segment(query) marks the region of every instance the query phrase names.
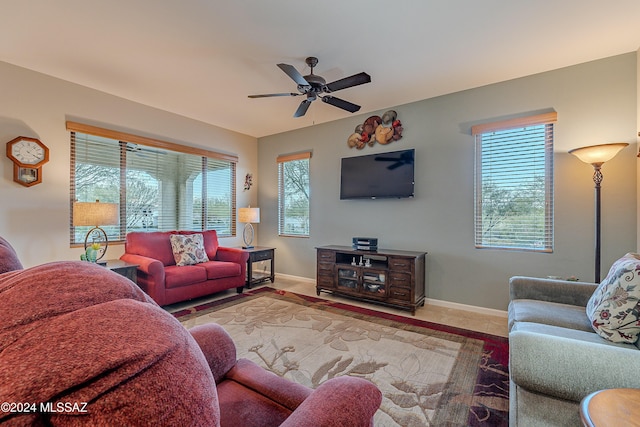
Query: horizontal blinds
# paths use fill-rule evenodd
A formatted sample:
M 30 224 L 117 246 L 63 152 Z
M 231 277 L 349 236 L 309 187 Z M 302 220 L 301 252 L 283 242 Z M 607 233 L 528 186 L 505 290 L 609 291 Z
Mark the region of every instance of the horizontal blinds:
M 476 133 L 476 186 L 475 243 L 477 247 L 515 248 L 542 251 L 552 251 L 553 247 L 553 122 L 549 123 L 528 124 L 521 127 L 513 127 L 514 121 L 502 122 L 506 129 L 498 129 L 495 124 L 482 129 L 483 133 Z M 535 123 L 538 118 L 527 123 Z
M 235 164 L 205 157 L 205 161 L 206 179 L 202 181 L 205 186 L 203 194 L 207 201 L 202 214 L 206 221 L 205 229 L 216 229 L 219 236 L 228 236 L 235 235 L 236 215 L 236 194 L 235 190 L 236 174 Z
M 166 150 L 190 154 L 238 163 L 238 156 L 183 145 L 161 140 L 113 130 L 85 124 L 71 121 L 66 121 L 66 127 L 68 131 L 82 133 L 120 141 L 126 141 L 130 143 L 152 147 L 166 149 Z
M 71 175 L 70 186 L 71 190 L 70 209 L 70 240 L 72 244 L 83 243 L 87 232 L 93 227 L 89 226 L 73 226 L 73 202 L 94 202 L 98 200 L 105 203 L 120 203 L 120 187 L 121 183 L 119 146 L 108 139 L 91 135 L 71 133 Z M 110 241 L 122 240 L 122 234 L 119 226 L 102 226 Z
M 309 167 L 310 151 L 308 156 L 299 158 L 280 161 L 278 163 L 278 193 L 279 219 L 278 223 L 279 235 L 288 236 L 309 237 L 309 208 L 310 194 Z
M 71 201 L 95 201 L 120 203 L 120 226 L 104 227 L 111 241 L 122 241 L 129 231 L 182 230 L 199 230 L 216 229 L 220 237 L 235 235 L 235 162 L 188 153 L 181 152 L 88 134 L 71 132 L 72 173 L 71 178 Z M 85 228 L 71 226 L 71 244 L 82 243 L 86 232 Z

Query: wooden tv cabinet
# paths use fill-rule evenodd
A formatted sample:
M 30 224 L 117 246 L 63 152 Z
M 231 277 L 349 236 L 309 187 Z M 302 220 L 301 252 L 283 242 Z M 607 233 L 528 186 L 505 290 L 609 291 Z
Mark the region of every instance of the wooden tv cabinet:
M 323 246 L 317 248 L 317 296 L 322 291 L 330 292 L 334 294 L 408 310 L 414 315 L 417 306 L 424 306 L 425 300 L 425 262 L 426 252 L 380 249 L 376 251 L 357 250 L 347 246 Z

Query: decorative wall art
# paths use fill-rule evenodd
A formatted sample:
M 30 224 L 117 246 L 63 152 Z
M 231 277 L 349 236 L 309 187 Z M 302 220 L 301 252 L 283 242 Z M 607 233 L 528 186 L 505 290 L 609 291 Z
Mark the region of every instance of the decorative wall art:
M 401 122 L 397 117 L 397 112 L 393 110 L 389 110 L 381 116 L 371 116 L 365 120 L 365 122 L 356 126 L 354 133 L 349 136 L 347 142 L 350 148 L 362 149 L 367 145 L 372 146 L 377 142 L 384 145 L 402 138 L 403 127 Z
M 245 177 L 244 190 L 245 191 L 251 190 L 250 189 L 253 184 L 253 180 L 252 175 L 251 173 L 247 173 Z

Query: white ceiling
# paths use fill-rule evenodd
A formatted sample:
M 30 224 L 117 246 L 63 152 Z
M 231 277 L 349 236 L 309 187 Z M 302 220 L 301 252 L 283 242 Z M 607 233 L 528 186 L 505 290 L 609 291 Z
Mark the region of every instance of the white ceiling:
M 303 60 L 310 55 L 320 59 L 314 71 L 329 82 L 364 71 L 372 76 L 372 83 L 335 92 L 335 96 L 363 106 L 359 113 L 379 112 L 401 104 L 637 50 L 640 46 L 640 0 L 623 0 L 343 0 L 2 0 L 0 7 L 0 60 L 174 113 L 256 137 L 260 137 L 346 117 L 352 114 L 316 100 L 302 119 L 291 117 L 303 97 L 248 99 L 249 94 L 297 91 L 295 83 L 275 65 L 281 62 L 293 65 L 305 76 L 310 71 Z

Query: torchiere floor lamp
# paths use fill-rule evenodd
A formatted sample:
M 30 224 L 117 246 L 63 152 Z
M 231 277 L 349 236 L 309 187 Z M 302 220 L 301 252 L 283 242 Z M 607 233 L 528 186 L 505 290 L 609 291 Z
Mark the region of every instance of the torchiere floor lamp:
M 595 278 L 594 282 L 599 284 L 600 280 L 601 254 L 601 183 L 603 179 L 603 175 L 601 171 L 601 167 L 605 162 L 610 160 L 617 155 L 618 152 L 630 144 L 626 143 L 612 143 L 610 144 L 605 144 L 590 146 L 569 150 L 569 153 L 574 155 L 584 162 L 591 164 L 594 168 L 593 178 L 595 185 Z

